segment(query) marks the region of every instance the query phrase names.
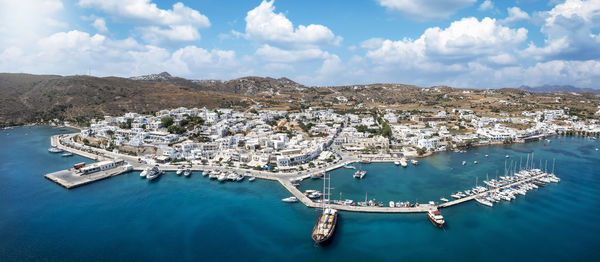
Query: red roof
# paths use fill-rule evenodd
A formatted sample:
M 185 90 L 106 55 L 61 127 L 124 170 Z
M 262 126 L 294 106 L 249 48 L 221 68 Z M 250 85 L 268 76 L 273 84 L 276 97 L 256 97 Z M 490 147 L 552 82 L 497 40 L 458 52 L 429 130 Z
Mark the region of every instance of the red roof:
M 439 211 L 434 211 L 433 213 L 436 215 L 440 215 L 442 213 Z

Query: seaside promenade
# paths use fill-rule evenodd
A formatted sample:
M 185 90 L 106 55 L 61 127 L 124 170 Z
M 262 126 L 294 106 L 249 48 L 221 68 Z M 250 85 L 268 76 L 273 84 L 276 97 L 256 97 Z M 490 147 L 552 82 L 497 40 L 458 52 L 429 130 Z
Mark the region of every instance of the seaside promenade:
M 304 205 L 310 208 L 321 208 L 321 203 L 314 202 L 292 184 L 291 180 L 302 180 L 311 177 L 311 175 L 333 170 L 353 163 L 360 162 L 363 158 L 348 154 L 339 154 L 343 159 L 326 166 L 298 172 L 275 172 L 246 169 L 234 167 L 207 165 L 192 165 L 188 167 L 193 171 L 209 172 L 218 171 L 236 172 L 245 176 L 249 176 L 278 182 Z M 421 204 L 411 207 L 354 206 L 348 205 L 330 204 L 331 207 L 339 210 L 351 212 L 384 213 L 423 213 L 440 208 L 444 208 L 467 202 L 491 192 L 497 192 L 501 188 L 494 188 L 485 192 L 439 204 Z M 95 148 L 87 147 L 80 149 L 65 145 L 61 139 L 68 139 L 72 142 L 72 135 L 57 135 L 51 137 L 51 145 L 75 154 L 99 161 L 122 159 L 130 165 L 133 170 L 143 170 L 153 165 L 138 161 L 137 157 L 118 154 Z M 67 188 L 71 188 L 91 183 L 103 179 L 121 174 L 130 171 L 123 168 L 115 168 L 115 170 L 109 170 L 93 175 L 79 175 L 69 169 L 51 173 L 44 175 L 49 179 Z M 540 174 L 503 186 L 508 187 L 540 178 L 546 174 Z M 371 162 L 392 162 L 398 160 L 397 158 L 371 157 L 367 159 Z M 163 164 L 158 167 L 164 171 L 177 171 L 178 165 Z

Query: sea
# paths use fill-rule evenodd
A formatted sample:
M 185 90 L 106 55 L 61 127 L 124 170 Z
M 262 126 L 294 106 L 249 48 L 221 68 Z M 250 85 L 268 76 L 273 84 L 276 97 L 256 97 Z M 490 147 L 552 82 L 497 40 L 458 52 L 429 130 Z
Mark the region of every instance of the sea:
M 368 170 L 364 180 L 353 179 L 353 169 L 339 169 L 331 172 L 332 198 L 351 199 L 364 202 L 365 197 L 386 203 L 390 201 L 436 202 L 454 192 L 471 188 L 485 179 L 504 174 L 505 166 L 525 166 L 527 154 L 534 152 L 535 164 L 550 170 L 555 159 L 554 171 L 562 182 L 545 186 L 509 202 L 501 202 L 489 208 L 472 201 L 440 210 L 447 221 L 444 229 L 434 227 L 424 214 L 377 214 L 340 212 L 337 233 L 325 246 L 314 246 L 310 236 L 318 214 L 316 210 L 308 208 L 299 203 L 285 203 L 280 200 L 291 195 L 276 182 L 257 180 L 253 182 L 223 183 L 212 181 L 196 172 L 189 178 L 168 173 L 153 183 L 139 178 L 139 172 L 132 172 L 70 190 L 64 188 L 45 178 L 43 174 L 67 168 L 78 162 L 93 162 L 80 156 L 65 157 L 47 152 L 52 135 L 73 132 L 69 129 L 38 126 L 29 126 L 0 131 L 0 261 L 432 261 L 597 261 L 600 253 L 600 152 L 595 150 L 600 144 L 597 140 L 580 137 L 550 137 L 550 141 L 500 146 L 477 147 L 464 153 L 451 152 L 438 154 L 419 160 L 418 166 L 399 167 L 392 164 L 356 164 L 357 168 Z M 323 180 L 307 180 L 300 185 L 301 189 L 321 189 Z

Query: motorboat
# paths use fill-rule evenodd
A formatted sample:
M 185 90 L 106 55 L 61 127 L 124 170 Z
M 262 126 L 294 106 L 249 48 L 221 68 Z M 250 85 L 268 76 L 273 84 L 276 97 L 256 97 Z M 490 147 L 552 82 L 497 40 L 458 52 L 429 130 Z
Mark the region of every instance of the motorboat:
M 388 205 L 389 203 L 389 207 L 395 207 L 395 205 L 394 201 L 389 201 Z
M 463 166 L 466 165 L 467 162 L 466 161 L 462 161 L 462 164 Z
M 412 159 L 410 160 L 411 164 L 416 165 L 418 165 L 419 161 L 414 159 Z
M 445 202 L 449 202 L 449 200 L 445 198 L 440 198 L 441 201 Z
M 48 150 L 48 152 L 53 153 L 59 153 L 63 152 L 63 150 L 59 148 L 55 147 L 50 147 Z
M 186 169 L 183 173 L 184 176 L 189 177 L 192 173 L 193 172 L 189 169 Z
M 472 163 L 477 164 L 478 164 L 478 161 L 475 161 Z
M 403 167 L 407 167 L 407 162 L 406 158 L 401 158 L 400 161 L 400 165 Z
M 223 182 L 227 179 L 227 175 L 224 173 L 222 173 L 218 175 L 217 179 L 219 182 Z
M 159 176 L 163 174 L 163 170 L 162 172 L 157 166 L 154 166 L 148 173 L 146 176 L 147 179 L 149 180 L 153 180 L 159 177 Z
M 479 197 L 475 198 L 476 201 L 481 204 L 487 206 L 492 207 L 493 205 L 493 203 L 483 198 L 480 198 Z
M 394 163 L 396 166 L 400 165 L 400 162 L 398 161 L 394 161 Z
M 183 167 L 180 166 L 177 170 L 176 173 L 176 175 L 181 175 L 182 174 L 184 170 Z
M 356 169 L 356 167 L 351 165 L 345 165 L 342 167 L 349 169 Z
M 257 177 L 251 176 L 250 176 L 248 180 L 249 182 L 253 182 L 256 178 Z
M 69 152 L 66 152 L 60 155 L 63 157 L 68 157 L 73 156 L 73 154 Z
M 140 173 L 140 177 L 145 178 L 151 170 L 151 168 L 149 167 L 147 168 Z
M 319 172 L 317 173 L 315 173 L 311 174 L 310 178 L 313 179 L 318 179 L 322 177 L 323 177 L 323 173 Z
M 230 181 L 236 181 L 237 175 L 236 173 L 229 173 L 231 174 L 227 175 L 227 179 Z
M 291 203 L 296 202 L 299 200 L 294 196 L 290 196 L 292 197 L 283 198 L 282 201 L 285 202 Z

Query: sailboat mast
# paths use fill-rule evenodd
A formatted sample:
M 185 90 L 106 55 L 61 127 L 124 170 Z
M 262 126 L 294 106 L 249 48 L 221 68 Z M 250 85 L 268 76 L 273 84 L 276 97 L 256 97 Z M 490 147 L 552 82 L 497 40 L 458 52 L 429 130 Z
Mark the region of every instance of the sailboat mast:
M 552 173 L 553 175 L 554 173 L 555 159 L 553 159 Z

